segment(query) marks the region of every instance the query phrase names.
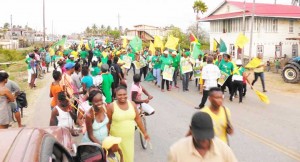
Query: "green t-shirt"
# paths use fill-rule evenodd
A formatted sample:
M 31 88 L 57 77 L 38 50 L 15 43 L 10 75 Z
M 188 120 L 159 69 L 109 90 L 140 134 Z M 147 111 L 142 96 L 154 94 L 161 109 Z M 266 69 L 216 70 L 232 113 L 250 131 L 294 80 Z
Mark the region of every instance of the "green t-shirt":
M 158 60 L 156 60 L 160 57 L 158 56 L 153 56 L 152 59 L 152 63 L 154 64 L 153 68 L 156 69 L 162 68 L 161 67 L 161 62 Z
M 173 64 L 172 65 L 175 69 L 176 70 L 177 70 L 180 63 L 180 57 L 178 54 L 176 57 L 172 57 Z
M 232 73 L 234 69 L 234 67 L 232 63 L 228 61 L 229 62 L 224 61 L 223 63 L 222 60 L 219 66 L 219 69 L 229 75 L 232 75 Z
M 31 69 L 30 62 L 32 59 L 33 58 L 28 57 L 25 61 L 27 64 L 27 69 Z
M 93 76 L 97 76 L 100 72 L 101 71 L 99 67 L 95 66 L 97 67 L 92 67 L 93 69 L 93 71 L 91 71 L 91 75 Z
M 95 49 L 94 54 L 96 57 L 100 57 L 101 55 L 101 51 L 100 50 L 96 50 Z
M 108 60 L 108 57 L 101 57 L 101 60 L 102 64 L 107 64 Z
M 132 59 L 132 61 L 135 61 L 135 53 L 129 53 L 128 56 L 130 56 Z
M 219 63 L 218 59 L 216 62 L 215 60 L 215 65 L 219 66 L 221 63 L 225 62 L 223 58 Z
M 75 61 L 73 60 L 68 59 L 67 58 L 66 63 L 72 62 L 70 63 L 75 63 Z
M 107 74 L 102 74 L 103 82 L 102 81 L 102 86 L 103 94 L 105 95 L 106 99 L 106 103 L 110 103 L 112 102 L 112 98 L 111 87 L 112 83 L 114 82 L 113 77 L 110 73 L 105 73 Z
M 87 51 L 81 51 L 80 53 L 80 57 L 84 59 L 87 57 L 88 53 Z
M 163 72 L 165 65 L 172 65 L 172 61 L 173 62 L 171 57 L 169 56 L 165 57 L 163 55 L 160 59 L 161 63 L 161 69 Z

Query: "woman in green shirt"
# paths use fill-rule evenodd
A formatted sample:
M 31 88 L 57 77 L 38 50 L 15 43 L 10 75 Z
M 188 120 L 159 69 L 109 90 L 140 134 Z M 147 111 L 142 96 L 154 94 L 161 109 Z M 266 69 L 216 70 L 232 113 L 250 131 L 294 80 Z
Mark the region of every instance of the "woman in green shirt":
M 108 72 L 109 68 L 108 64 L 102 64 L 101 67 L 103 81 L 102 82 L 102 86 L 103 94 L 104 94 L 106 98 L 106 102 L 107 104 L 112 102 L 112 92 L 111 87 L 112 89 L 112 84 L 114 81 L 113 76 Z
M 165 50 L 167 51 L 164 51 L 164 55 L 160 58 L 161 64 L 161 71 L 163 72 L 165 68 L 165 66 L 172 66 L 172 59 L 169 55 L 169 51 Z M 164 92 L 164 84 L 166 83 L 167 90 L 170 91 L 171 91 L 170 87 L 169 86 L 169 81 L 162 78 L 161 91 Z
M 159 85 L 158 86 L 160 89 L 161 79 L 161 66 L 160 57 L 158 51 L 156 51 L 155 54 L 156 55 L 152 57 L 153 71 L 153 76 L 157 78 L 156 79 L 155 85 Z

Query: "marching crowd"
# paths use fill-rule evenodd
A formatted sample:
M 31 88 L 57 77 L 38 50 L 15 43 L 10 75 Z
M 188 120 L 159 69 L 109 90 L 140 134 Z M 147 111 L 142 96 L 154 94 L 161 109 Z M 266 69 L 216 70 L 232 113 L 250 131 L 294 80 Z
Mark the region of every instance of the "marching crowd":
M 243 66 L 241 60 L 232 61 L 230 55 L 217 53 L 200 55 L 196 58 L 192 57 L 189 50 L 184 51 L 166 50 L 162 52 L 158 51 L 152 51 L 146 48 L 142 51 L 138 52 L 130 48 L 122 48 L 120 44 L 99 45 L 91 49 L 83 45 L 72 44 L 67 50 L 61 46 L 56 50 L 50 46 L 40 49 L 36 49 L 26 57 L 28 73 L 28 83 L 30 88 L 36 88 L 36 79 L 40 73 L 50 72 L 48 68 L 52 65 L 54 69 L 52 73 L 53 81 L 50 86 L 51 110 L 50 126 L 60 126 L 69 128 L 75 137 L 79 132 L 83 133 L 82 142 L 93 142 L 102 145 L 108 152 L 109 158 L 127 162 L 132 162 L 134 158 L 134 133 L 137 126 L 147 140 L 151 140 L 141 121 L 139 109 L 143 110 L 149 116 L 156 112 L 148 103 L 153 97 L 141 84 L 142 80 L 147 81 L 152 81 L 154 85 L 160 88 L 161 92 L 170 91 L 181 86 L 183 92 L 188 92 L 190 81 L 194 78 L 195 84 L 203 95 L 201 102 L 195 109 L 202 109 L 193 116 L 189 132 L 184 140 L 173 145 L 170 150 L 169 161 L 186 161 L 184 152 L 188 150 L 183 148 L 193 145 L 202 157 L 211 158 L 202 154 L 208 151 L 212 153 L 211 146 L 220 147 L 226 161 L 232 161 L 236 160 L 230 148 L 221 143 L 215 136 L 219 137 L 223 142 L 229 144 L 227 134 L 233 134 L 233 129 L 230 123 L 230 110 L 222 105 L 227 86 L 229 93 L 228 99 L 232 101 L 237 95 L 241 104 L 246 93 L 247 82 L 252 86 L 260 76 L 264 92 L 266 92 L 263 71 L 264 63 L 254 69 L 255 78 L 251 85 L 248 78 L 249 74 Z M 1 128 L 7 128 L 9 123 L 9 115 L 4 107 L 8 107 L 7 103 L 11 103 L 20 128 L 22 126 L 15 101 L 13 90 L 4 87 L 11 82 L 7 73 L 3 71 L 0 74 L 0 97 L 1 107 L 0 120 Z M 127 95 L 127 88 L 128 72 L 133 69 L 133 76 L 129 99 Z M 182 85 L 178 85 L 178 78 L 182 79 Z M 211 105 L 205 107 L 208 98 Z M 193 157 L 191 161 L 197 161 L 198 157 Z M 147 95 L 146 99 L 142 99 L 142 94 Z M 257 59 L 262 59 L 260 54 Z

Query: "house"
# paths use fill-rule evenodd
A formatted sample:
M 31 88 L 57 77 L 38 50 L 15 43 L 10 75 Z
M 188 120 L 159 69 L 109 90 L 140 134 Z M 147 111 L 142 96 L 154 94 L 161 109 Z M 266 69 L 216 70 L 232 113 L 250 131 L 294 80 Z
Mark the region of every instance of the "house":
M 136 25 L 135 24 L 134 29 L 130 30 L 127 31 L 127 37 L 129 40 L 136 36 L 139 36 L 143 41 L 147 41 L 154 40 L 154 36 L 158 36 L 162 37 L 166 36 L 170 29 L 166 28 L 162 28 L 148 25 Z
M 270 4 L 256 3 L 255 5 L 254 16 L 252 50 L 251 57 L 255 57 L 259 53 L 263 54 L 263 57 L 267 59 L 277 57 L 281 57 L 285 54 L 290 57 L 299 56 L 300 34 L 300 7 L 291 5 Z M 243 15 L 245 9 L 245 34 L 250 41 L 252 13 L 253 4 L 251 3 L 238 2 L 232 1 L 225 1 L 206 17 L 199 20 L 202 22 L 210 22 L 210 50 L 213 51 L 213 41 L 215 38 L 218 42 L 221 38 L 226 44 L 229 55 L 230 54 L 235 58 L 240 58 L 242 53 L 243 49 L 237 48 L 234 45 L 239 33 L 243 33 Z M 250 48 L 250 42 L 244 48 L 244 56 L 249 58 Z

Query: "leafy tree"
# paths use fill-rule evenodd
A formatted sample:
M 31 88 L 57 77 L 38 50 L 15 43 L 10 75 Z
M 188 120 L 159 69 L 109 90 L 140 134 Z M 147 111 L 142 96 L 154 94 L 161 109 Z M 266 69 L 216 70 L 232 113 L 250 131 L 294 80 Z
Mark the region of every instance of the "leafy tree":
M 113 38 L 116 39 L 120 38 L 121 33 L 120 32 L 119 30 L 112 30 L 107 33 L 107 34 Z
M 98 33 L 98 28 L 96 24 L 93 24 L 91 28 L 92 34 L 95 35 Z
M 199 36 L 198 37 L 198 38 L 201 43 L 209 41 L 209 36 L 208 32 L 204 30 L 201 26 L 198 27 L 198 31 L 197 28 L 197 24 L 195 23 L 191 25 L 190 25 L 187 30 L 187 33 L 192 33 Z
M 107 34 L 110 30 L 111 32 L 111 27 L 109 26 L 107 26 L 106 30 Z
M 10 26 L 9 23 L 4 23 L 3 29 L 4 28 L 5 29 L 9 29 Z

